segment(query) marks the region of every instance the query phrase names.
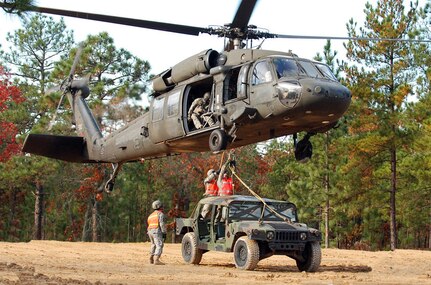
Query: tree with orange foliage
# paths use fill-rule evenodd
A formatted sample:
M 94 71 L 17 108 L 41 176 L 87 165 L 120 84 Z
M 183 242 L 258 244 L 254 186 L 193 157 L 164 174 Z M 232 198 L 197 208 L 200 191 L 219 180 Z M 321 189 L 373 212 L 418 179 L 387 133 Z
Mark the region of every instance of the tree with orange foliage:
M 19 104 L 23 102 L 24 98 L 21 93 L 18 87 L 12 85 L 9 79 L 8 73 L 7 75 L 4 70 L 0 65 L 0 130 L 1 128 L 0 137 L 0 162 L 3 162 L 7 160 L 14 154 L 18 153 L 20 150 L 20 145 L 16 142 L 16 137 L 18 130 L 14 123 L 14 122 L 8 120 L 9 109 L 13 104 Z
M 107 178 L 107 172 L 106 165 L 89 165 L 84 167 L 83 172 L 85 178 L 82 181 L 80 186 L 74 193 L 76 198 L 80 204 L 79 211 L 83 215 L 81 240 L 84 241 L 100 242 L 100 226 L 99 205 L 102 200 L 102 195 L 104 184 Z

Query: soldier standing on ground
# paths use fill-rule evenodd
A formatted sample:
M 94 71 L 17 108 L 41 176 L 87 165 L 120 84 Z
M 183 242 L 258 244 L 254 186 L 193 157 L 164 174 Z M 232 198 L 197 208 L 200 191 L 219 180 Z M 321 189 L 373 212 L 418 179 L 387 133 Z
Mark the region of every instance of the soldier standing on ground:
M 151 242 L 150 253 L 150 264 L 161 265 L 165 265 L 159 260 L 163 250 L 164 242 L 166 238 L 166 218 L 163 212 L 163 205 L 158 199 L 152 203 L 152 207 L 155 211 L 151 214 L 149 216 L 147 221 L 148 225 L 148 234 Z

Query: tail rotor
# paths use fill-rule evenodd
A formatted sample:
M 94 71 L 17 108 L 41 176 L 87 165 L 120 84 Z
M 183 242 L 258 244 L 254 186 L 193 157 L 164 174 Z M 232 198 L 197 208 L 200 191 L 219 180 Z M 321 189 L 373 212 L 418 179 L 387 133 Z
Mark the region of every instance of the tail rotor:
M 68 91 L 76 85 L 80 87 L 83 86 L 87 86 L 89 81 L 89 77 L 82 80 L 77 81 L 73 82 L 75 71 L 79 62 L 84 47 L 84 43 L 80 43 L 78 47 L 68 76 L 62 82 L 59 86 L 56 86 L 48 90 L 47 94 L 51 93 L 61 91 L 62 94 L 58 103 L 52 119 L 49 124 L 48 130 L 51 131 L 54 124 L 56 120 L 58 112 L 61 106 Z

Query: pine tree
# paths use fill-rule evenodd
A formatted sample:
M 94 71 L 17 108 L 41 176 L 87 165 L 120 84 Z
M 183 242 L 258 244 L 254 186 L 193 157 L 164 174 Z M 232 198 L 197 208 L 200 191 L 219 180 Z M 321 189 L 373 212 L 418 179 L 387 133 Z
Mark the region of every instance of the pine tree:
M 354 65 L 346 70 L 347 77 L 352 87 L 352 93 L 356 102 L 353 107 L 360 116 L 352 126 L 352 131 L 358 138 L 358 145 L 354 154 L 356 158 L 357 167 L 370 171 L 366 177 L 373 178 L 368 181 L 370 190 L 390 192 L 388 201 L 389 207 L 390 249 L 394 250 L 397 246 L 396 203 L 396 195 L 398 187 L 398 157 L 399 149 L 409 140 L 407 131 L 402 117 L 408 97 L 412 90 L 411 81 L 413 77 L 411 63 L 410 43 L 395 41 L 367 41 L 359 40 L 349 42 L 346 46 L 348 59 L 362 65 L 361 69 Z M 416 9 L 417 3 L 406 11 L 402 0 L 382 0 L 377 2 L 376 8 L 367 2 L 365 10 L 366 20 L 364 27 L 359 29 L 359 35 L 356 30 L 356 23 L 351 20 L 348 25 L 348 35 L 354 37 L 358 36 L 376 38 L 406 38 L 416 34 L 415 25 L 417 21 Z

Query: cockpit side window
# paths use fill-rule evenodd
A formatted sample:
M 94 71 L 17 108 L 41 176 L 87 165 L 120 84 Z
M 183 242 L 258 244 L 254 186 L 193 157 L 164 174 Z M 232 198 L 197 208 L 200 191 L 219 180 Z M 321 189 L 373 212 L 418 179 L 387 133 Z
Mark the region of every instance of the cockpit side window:
M 264 61 L 260 62 L 258 62 L 255 66 L 253 71 L 252 82 L 253 85 L 256 85 L 264 83 L 270 82 L 273 80 L 270 68 L 268 62 Z
M 275 58 L 274 61 L 275 69 L 276 67 L 277 76 L 279 79 L 283 77 L 294 77 L 298 76 L 299 71 L 296 63 L 293 59 L 285 58 Z

